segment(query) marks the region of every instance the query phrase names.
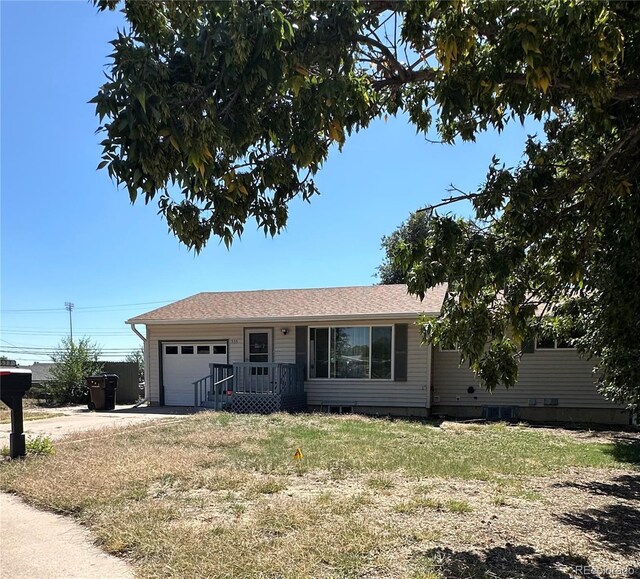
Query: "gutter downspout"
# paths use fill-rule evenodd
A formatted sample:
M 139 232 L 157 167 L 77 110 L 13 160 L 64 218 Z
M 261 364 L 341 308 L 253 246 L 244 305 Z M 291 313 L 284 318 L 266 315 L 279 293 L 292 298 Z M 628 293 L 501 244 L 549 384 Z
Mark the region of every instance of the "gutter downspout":
M 131 323 L 130 326 L 132 330 L 143 342 L 143 344 L 147 345 L 146 344 L 146 339 L 137 329 L 134 323 Z
M 141 339 L 143 343 L 144 359 L 145 383 L 145 392 L 144 399 L 137 406 L 141 405 L 145 403 L 149 403 L 148 384 L 148 343 L 147 338 L 140 333 L 136 327 L 135 323 L 130 323 L 131 330 Z

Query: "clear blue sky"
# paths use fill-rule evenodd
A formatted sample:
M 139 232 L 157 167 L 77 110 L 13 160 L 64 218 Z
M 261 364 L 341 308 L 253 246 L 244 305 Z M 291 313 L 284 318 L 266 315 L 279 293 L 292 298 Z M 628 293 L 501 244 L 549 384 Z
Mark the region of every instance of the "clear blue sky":
M 537 129 L 513 124 L 501 136 L 490 132 L 474 142 L 447 146 L 430 143 L 402 118 L 379 122 L 348 140 L 342 153 L 334 152 L 316 179 L 323 194 L 308 204 L 298 200 L 291 205 L 288 229 L 276 238 L 267 238 L 250 223 L 244 236 L 229 251 L 214 240 L 199 256 L 189 252 L 170 235 L 155 205 L 130 205 L 126 191 L 118 190 L 104 172 L 95 170 L 101 156 L 93 105 L 87 104 L 103 81 L 110 41 L 124 22 L 120 13 L 98 13 L 89 2 L 1 2 L 1 315 L 0 352 L 23 362 L 48 361 L 47 350 L 55 347 L 70 327 L 64 302 L 73 302 L 74 337 L 88 335 L 104 348 L 105 358 L 118 359 L 140 342 L 123 322 L 129 317 L 201 291 L 363 285 L 375 283 L 375 268 L 381 262 L 380 237 L 393 231 L 413 210 L 446 197 L 448 184 L 474 191 L 483 180 L 493 153 L 510 165 L 518 162 L 526 134 Z

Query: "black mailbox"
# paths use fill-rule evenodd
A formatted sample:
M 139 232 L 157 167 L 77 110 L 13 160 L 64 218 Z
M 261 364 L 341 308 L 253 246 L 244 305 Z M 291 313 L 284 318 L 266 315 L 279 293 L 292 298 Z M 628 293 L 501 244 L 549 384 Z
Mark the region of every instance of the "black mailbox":
M 27 369 L 10 366 L 2 366 L 0 369 L 0 398 L 11 410 L 10 456 L 13 458 L 26 455 L 26 447 L 23 423 L 23 398 L 27 390 L 31 389 L 32 381 L 31 371 Z

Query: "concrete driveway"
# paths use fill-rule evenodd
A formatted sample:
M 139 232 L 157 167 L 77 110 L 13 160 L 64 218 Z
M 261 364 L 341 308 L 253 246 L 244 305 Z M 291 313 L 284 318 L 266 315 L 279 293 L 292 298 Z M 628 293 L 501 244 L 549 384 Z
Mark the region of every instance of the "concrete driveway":
M 28 421 L 24 422 L 25 432 L 27 436 L 47 435 L 54 440 L 59 439 L 71 433 L 96 429 L 133 425 L 166 419 L 191 414 L 201 410 L 189 407 L 154 407 L 126 405 L 118 405 L 115 410 L 99 412 L 89 411 L 86 406 L 75 406 L 51 409 L 57 413 L 63 412 L 63 416 Z M 8 444 L 9 434 L 11 430 L 10 424 L 0 424 L 0 440 L 7 441 L 0 444 Z

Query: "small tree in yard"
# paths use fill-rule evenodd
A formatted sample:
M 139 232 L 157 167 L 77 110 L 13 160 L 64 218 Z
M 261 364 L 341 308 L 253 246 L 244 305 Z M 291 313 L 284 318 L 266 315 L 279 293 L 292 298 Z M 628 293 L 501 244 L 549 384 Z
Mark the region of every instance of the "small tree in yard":
M 49 389 L 53 402 L 57 404 L 76 403 L 83 403 L 86 397 L 85 377 L 102 372 L 102 363 L 98 360 L 101 353 L 101 349 L 86 336 L 75 342 L 69 338 L 64 338 L 60 343 L 55 353 L 51 357 L 55 364 L 51 370 L 52 382 Z
M 126 362 L 133 363 L 137 363 L 138 373 L 138 381 L 142 383 L 145 379 L 144 370 L 144 352 L 142 347 L 138 347 L 126 356 Z

